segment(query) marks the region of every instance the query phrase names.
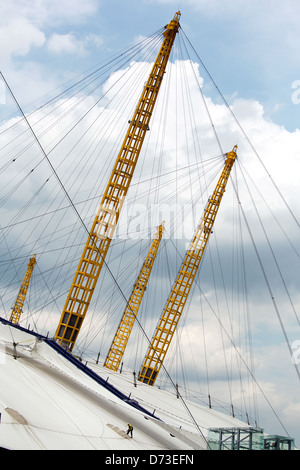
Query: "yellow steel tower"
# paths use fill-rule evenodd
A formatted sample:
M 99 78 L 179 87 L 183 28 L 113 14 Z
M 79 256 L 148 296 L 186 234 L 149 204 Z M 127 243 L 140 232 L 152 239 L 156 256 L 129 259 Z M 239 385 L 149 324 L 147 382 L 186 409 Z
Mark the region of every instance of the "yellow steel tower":
M 138 277 L 124 312 L 116 333 L 105 361 L 104 366 L 112 370 L 117 371 L 122 359 L 124 353 L 138 312 L 144 295 L 154 262 L 164 230 L 163 223 L 158 228 L 149 250 L 149 251 Z
M 142 382 L 153 385 L 156 379 L 162 365 L 167 352 L 193 283 L 214 223 L 226 186 L 233 165 L 236 158 L 236 151 L 237 147 L 235 146 L 232 151 L 227 154 L 224 167 L 215 189 L 207 204 L 203 216 L 187 251 L 182 265 L 172 289 L 146 355 L 138 378 Z
M 36 263 L 36 255 L 34 254 L 32 258 L 30 258 L 27 269 L 16 300 L 10 317 L 10 321 L 13 323 L 18 324 L 22 313 L 25 300 L 29 285 L 33 269 Z
M 89 306 L 104 261 L 113 236 L 120 212 L 132 178 L 146 133 L 149 128 L 149 123 L 174 41 L 179 28 L 180 12 L 177 12 L 171 22 L 165 27 L 163 43 L 153 66 L 131 121 L 116 161 L 87 241 L 74 278 L 65 304 L 55 336 L 55 340 L 68 350 L 72 350 Z

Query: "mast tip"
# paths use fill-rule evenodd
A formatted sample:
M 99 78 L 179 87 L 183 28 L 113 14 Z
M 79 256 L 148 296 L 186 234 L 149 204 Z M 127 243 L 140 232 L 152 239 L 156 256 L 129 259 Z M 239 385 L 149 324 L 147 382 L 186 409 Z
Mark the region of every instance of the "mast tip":
M 181 12 L 179 11 L 177 11 L 174 16 L 173 20 L 178 21 L 178 23 L 181 17 Z

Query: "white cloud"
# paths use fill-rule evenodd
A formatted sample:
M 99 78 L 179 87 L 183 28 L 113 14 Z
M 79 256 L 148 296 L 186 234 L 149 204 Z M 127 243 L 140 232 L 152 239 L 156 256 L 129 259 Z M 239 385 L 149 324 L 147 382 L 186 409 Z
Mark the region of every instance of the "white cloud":
M 73 33 L 63 34 L 58 34 L 54 33 L 49 39 L 47 43 L 47 47 L 50 52 L 57 54 L 61 54 L 65 53 L 70 54 L 77 54 L 81 55 L 87 54 L 90 47 L 92 46 L 101 47 L 103 43 L 103 39 L 99 36 L 92 34 L 87 35 L 84 39 L 77 39 Z
M 13 56 L 24 56 L 28 54 L 33 47 L 42 47 L 45 42 L 45 36 L 42 31 L 23 17 L 16 17 L 11 19 L 7 25 L 0 27 L 0 45 L 1 43 L 0 55 L 2 63 Z
M 85 39 L 85 43 L 88 45 L 90 44 L 94 45 L 98 48 L 99 48 L 104 44 L 104 40 L 102 36 L 94 34 L 90 33 L 92 34 L 87 35 Z
M 49 24 L 53 26 L 63 23 L 81 23 L 88 17 L 96 12 L 98 7 L 98 3 L 97 0 L 87 0 L 83 2 L 71 0 L 34 0 L 30 1 L 26 0 L 11 0 L 8 2 L 1 2 L 0 9 L 0 23 L 4 24 L 8 21 L 18 16 L 26 18 L 31 22 L 37 25 L 42 26 Z
M 75 2 L 72 0 L 33 0 L 31 3 L 26 0 L 13 0 L 9 2 L 2 2 L 0 6 L 0 52 L 1 64 L 5 63 L 16 56 L 25 56 L 29 54 L 33 47 L 42 47 L 46 41 L 47 30 L 51 29 L 55 29 L 62 24 L 66 25 L 69 24 L 75 25 L 84 22 L 86 18 L 93 14 L 97 11 L 98 3 L 96 0 L 88 0 L 84 2 Z M 66 34 L 61 34 L 53 33 L 49 41 L 49 49 L 56 52 L 65 51 L 69 53 L 83 53 L 86 44 L 89 42 L 99 46 L 101 38 L 94 35 L 87 36 L 85 40 L 77 39 L 72 33 Z
M 73 34 L 69 33 L 70 34 L 53 34 L 48 41 L 47 46 L 49 51 L 58 54 L 66 53 L 71 54 L 77 54 L 81 55 L 85 53 L 84 43 L 76 38 Z
M 22 106 L 27 104 L 55 88 L 64 80 L 69 78 L 69 69 L 59 70 L 55 67 L 50 67 L 51 60 L 44 61 L 46 54 L 38 61 L 32 53 L 41 51 L 59 54 L 64 53 L 73 56 L 78 53 L 81 58 L 93 47 L 101 47 L 101 36 L 90 34 L 68 32 L 68 25 L 72 25 L 72 31 L 86 22 L 89 17 L 97 12 L 98 6 L 98 0 L 88 0 L 84 2 L 69 0 L 12 0 L 8 2 L 0 2 L 0 56 L 1 70 Z M 60 31 L 64 25 L 63 33 Z M 47 67 L 51 68 L 51 73 Z

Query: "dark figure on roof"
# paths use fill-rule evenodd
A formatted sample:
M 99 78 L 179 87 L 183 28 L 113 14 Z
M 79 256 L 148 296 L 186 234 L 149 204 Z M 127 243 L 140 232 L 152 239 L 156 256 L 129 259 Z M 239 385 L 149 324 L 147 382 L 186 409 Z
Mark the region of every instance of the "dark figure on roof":
M 127 433 L 125 434 L 130 435 L 131 439 L 133 436 L 133 426 L 131 424 L 127 424 L 128 427 L 127 432 Z

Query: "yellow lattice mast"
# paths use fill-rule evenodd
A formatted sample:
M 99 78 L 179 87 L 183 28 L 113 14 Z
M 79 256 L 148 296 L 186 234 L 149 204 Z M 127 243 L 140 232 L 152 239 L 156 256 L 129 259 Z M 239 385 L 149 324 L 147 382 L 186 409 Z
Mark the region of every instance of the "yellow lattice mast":
M 25 275 L 23 280 L 17 297 L 10 317 L 10 322 L 17 324 L 19 323 L 22 312 L 31 277 L 32 273 L 33 270 L 36 263 L 36 255 L 34 254 L 30 259 Z
M 138 379 L 146 384 L 153 385 L 161 368 L 186 302 L 194 280 L 213 226 L 231 170 L 235 160 L 237 147 L 235 146 L 232 151 L 227 154 L 224 167 L 215 189 L 207 204 L 203 216 L 187 251 L 182 265 L 172 289 L 161 317 L 145 357 Z
M 55 336 L 55 340 L 68 350 L 72 350 L 89 306 L 104 261 L 113 236 L 116 225 L 118 221 L 121 209 L 131 181 L 150 120 L 167 64 L 174 41 L 179 28 L 180 12 L 177 12 L 172 21 L 165 27 L 163 42 L 144 88 L 125 137 L 103 196 L 75 275 L 65 304 Z
M 163 223 L 158 228 L 150 247 L 150 249 L 138 277 L 122 317 L 105 361 L 104 366 L 112 370 L 117 371 L 121 362 L 123 356 L 136 318 L 142 301 L 157 253 L 164 230 Z

